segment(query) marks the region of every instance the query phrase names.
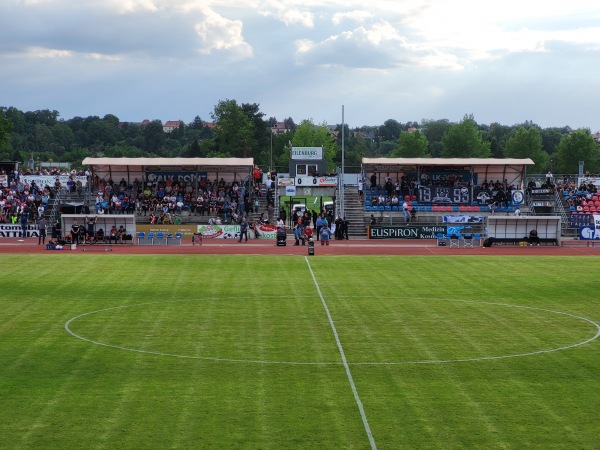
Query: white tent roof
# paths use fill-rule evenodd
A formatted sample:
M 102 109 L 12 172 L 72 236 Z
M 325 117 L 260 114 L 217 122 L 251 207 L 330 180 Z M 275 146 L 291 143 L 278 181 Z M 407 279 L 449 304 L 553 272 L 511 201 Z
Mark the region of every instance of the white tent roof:
M 178 174 L 184 173 L 191 174 L 190 180 L 195 178 L 194 173 L 206 173 L 208 177 L 216 177 L 223 178 L 228 181 L 232 179 L 243 178 L 250 175 L 254 166 L 253 158 L 94 158 L 88 157 L 83 160 L 82 165 L 89 166 L 94 174 L 100 179 L 112 178 L 114 180 L 124 179 L 130 182 L 137 178 L 141 180 L 148 174 L 159 172 Z
M 396 165 L 403 166 L 490 166 L 525 165 L 534 165 L 535 163 L 530 158 L 520 159 L 509 158 L 505 159 L 495 158 L 362 158 L 362 165 L 373 165 L 392 166 Z
M 173 166 L 191 166 L 214 167 L 231 167 L 231 169 L 252 168 L 254 164 L 253 158 L 96 158 L 88 157 L 83 160 L 82 165 L 87 166 Z
M 522 187 L 526 168 L 535 164 L 530 158 L 522 159 L 476 158 L 363 158 L 362 163 L 363 168 L 366 172 L 389 173 L 398 173 L 412 171 L 428 170 L 432 168 L 455 167 L 459 171 L 468 171 L 474 173 L 477 177 L 476 182 L 480 183 L 484 180 L 506 180 L 511 184 Z

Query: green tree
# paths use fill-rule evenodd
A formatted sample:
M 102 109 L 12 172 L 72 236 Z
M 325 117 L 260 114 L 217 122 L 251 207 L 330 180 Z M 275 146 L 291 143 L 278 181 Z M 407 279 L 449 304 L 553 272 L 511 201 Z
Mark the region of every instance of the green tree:
M 505 158 L 531 158 L 536 164 L 532 170 L 535 173 L 541 173 L 547 167 L 547 163 L 549 159 L 548 154 L 542 150 L 542 139 L 540 131 L 537 127 L 531 126 L 528 129 L 522 126 L 515 130 L 507 140 L 505 145 L 504 154 Z
M 158 120 L 153 121 L 142 126 L 143 145 L 142 149 L 147 152 L 152 154 L 159 155 L 161 151 L 166 138 L 165 134 L 163 130 L 162 122 Z
M 37 124 L 35 127 L 35 133 L 33 137 L 36 152 L 44 152 L 50 150 L 50 145 L 53 141 L 54 137 L 52 132 L 52 128 L 44 124 Z
M 573 131 L 570 127 L 566 126 L 567 127 L 553 127 L 542 129 L 541 131 L 543 143 L 543 149 L 548 155 L 553 156 L 556 152 L 561 140 L 563 136 L 568 135 Z
M 250 156 L 254 157 L 255 161 L 259 162 L 261 165 L 266 166 L 268 162 L 267 156 L 268 154 L 267 150 L 270 145 L 270 128 L 267 122 L 262 118 L 266 115 L 258 109 L 260 105 L 256 103 L 250 104 L 243 103 L 241 107 L 245 114 L 253 122 L 253 146 L 250 152 Z
M 504 156 L 506 143 L 511 134 L 514 130 L 514 127 L 502 125 L 497 123 L 492 123 L 489 127 L 487 131 L 488 140 L 490 141 L 492 156 L 495 158 L 501 158 Z
M 12 124 L 5 116 L 4 111 L 0 111 L 0 148 L 1 148 L 5 145 L 8 140 L 9 133 L 11 129 L 12 125 Z
M 52 127 L 53 142 L 56 145 L 52 147 L 58 150 L 54 152 L 58 155 L 65 151 L 69 151 L 74 144 L 75 138 L 72 129 L 68 126 L 66 122 L 61 121 L 57 123 Z
M 478 130 L 477 125 L 472 115 L 465 115 L 461 122 L 450 127 L 444 136 L 443 141 L 442 156 L 449 158 L 488 158 L 491 156 L 490 143 L 484 141 L 481 132 Z
M 557 168 L 557 173 L 565 173 L 574 174 L 578 173 L 579 161 L 583 161 L 585 170 L 594 173 L 598 172 L 600 159 L 600 150 L 598 145 L 588 129 L 580 129 L 562 137 L 557 149 L 557 157 L 558 161 Z
M 430 157 L 429 150 L 428 152 L 429 143 L 425 135 L 417 130 L 412 132 L 402 131 L 398 140 L 398 145 L 390 154 L 391 157 L 400 157 L 413 158 Z
M 254 124 L 235 100 L 225 100 L 218 103 L 215 107 L 211 115 L 216 124 L 215 134 L 216 138 L 217 152 L 223 155 L 229 156 L 246 158 L 251 156 L 251 152 L 256 142 L 254 138 Z
M 200 131 L 204 127 L 204 123 L 198 114 L 190 124 L 188 124 L 188 128 Z
M 326 162 L 326 169 L 328 173 L 335 171 L 335 164 L 334 160 L 336 153 L 336 147 L 335 139 L 329 132 L 329 130 L 326 124 L 315 126 L 313 122 L 309 120 L 304 120 L 297 128 L 291 140 L 293 147 L 323 147 L 323 157 Z
M 197 140 L 193 140 L 192 143 L 185 148 L 181 156 L 184 157 L 193 158 L 198 157 L 202 157 L 200 144 Z
M 447 119 L 437 120 L 429 120 L 423 119 L 421 123 L 420 129 L 426 137 L 429 143 L 429 153 L 434 157 L 440 157 L 443 146 L 442 143 L 444 136 L 450 127 L 450 123 Z
M 379 133 L 378 134 L 382 142 L 385 141 L 394 141 L 398 139 L 402 130 L 402 125 L 397 121 L 393 119 L 387 119 L 384 123 L 379 129 Z

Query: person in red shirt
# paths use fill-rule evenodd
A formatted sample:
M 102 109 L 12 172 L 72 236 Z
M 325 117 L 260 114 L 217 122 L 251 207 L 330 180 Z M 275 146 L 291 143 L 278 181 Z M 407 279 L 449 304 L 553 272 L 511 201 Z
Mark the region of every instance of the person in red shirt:
M 303 233 L 306 241 L 310 240 L 313 236 L 313 231 L 311 227 L 310 226 L 306 226 L 304 229 Z M 303 240 L 303 244 L 304 246 L 304 242 Z

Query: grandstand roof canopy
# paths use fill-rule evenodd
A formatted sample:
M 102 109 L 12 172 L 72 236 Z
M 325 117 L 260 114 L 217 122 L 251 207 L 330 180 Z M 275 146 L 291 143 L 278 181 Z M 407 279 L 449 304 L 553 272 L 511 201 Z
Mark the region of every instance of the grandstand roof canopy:
M 82 166 L 89 166 L 93 174 L 100 179 L 124 179 L 131 181 L 135 178 L 140 178 L 151 172 L 171 172 L 196 173 L 201 172 L 206 173 L 208 177 L 230 178 L 237 179 L 241 174 L 242 178 L 250 174 L 254 166 L 253 158 L 96 158 L 88 157 L 83 160 Z
M 372 166 L 403 166 L 407 167 L 418 166 L 494 166 L 517 165 L 527 166 L 536 164 L 529 158 L 523 159 L 511 159 L 489 158 L 362 158 L 362 164 Z
M 239 170 L 245 170 L 254 166 L 253 158 L 96 158 L 88 157 L 83 160 L 82 165 L 94 167 L 113 166 L 162 167 L 166 166 L 171 167 L 189 167 L 215 168 L 227 167 L 230 171 Z
M 523 184 L 526 168 L 535 164 L 531 159 L 467 158 L 362 158 L 362 164 L 364 173 L 375 172 L 380 173 L 400 173 L 408 171 L 422 173 L 428 171 L 442 170 L 444 168 L 453 168 L 474 174 L 474 179 L 480 183 L 484 180 L 502 180 L 507 179 L 509 183 L 519 186 Z

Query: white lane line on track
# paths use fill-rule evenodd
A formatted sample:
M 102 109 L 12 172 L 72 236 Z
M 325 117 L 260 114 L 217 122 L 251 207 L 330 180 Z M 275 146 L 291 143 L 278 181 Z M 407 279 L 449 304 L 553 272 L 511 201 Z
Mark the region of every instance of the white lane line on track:
M 361 401 L 352 376 L 349 365 L 348 365 L 345 354 L 334 323 L 326 302 L 323 296 L 308 258 L 305 255 L 305 259 L 312 278 L 320 299 L 324 308 L 336 342 L 348 380 L 360 413 L 361 418 L 371 446 L 371 449 L 376 450 L 377 448 L 376 443 L 373 436 Z

